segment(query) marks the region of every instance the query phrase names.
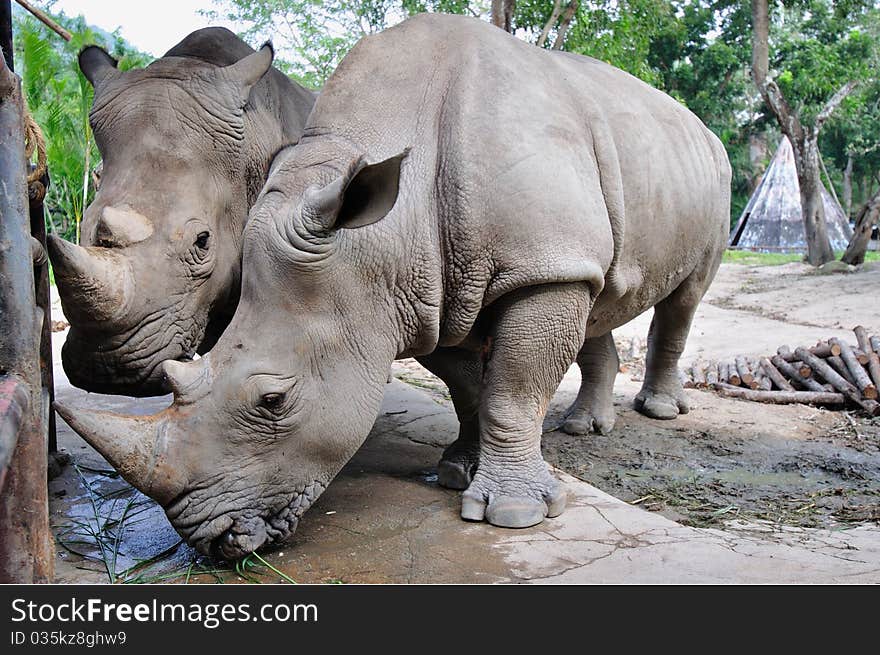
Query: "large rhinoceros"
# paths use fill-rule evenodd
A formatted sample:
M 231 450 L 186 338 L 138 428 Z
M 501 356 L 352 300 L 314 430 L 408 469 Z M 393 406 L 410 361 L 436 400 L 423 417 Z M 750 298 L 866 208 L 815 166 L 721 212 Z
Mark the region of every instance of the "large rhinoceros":
M 377 415 L 389 366 L 398 357 L 415 356 L 447 381 L 462 426 L 458 441 L 444 453 L 440 469 L 458 472 L 468 484 L 462 500 L 462 517 L 508 527 L 530 526 L 563 511 L 566 495 L 540 455 L 542 420 L 550 399 L 568 366 L 585 350 L 595 362 L 592 412 L 609 412 L 614 355 L 609 331 L 654 306 L 645 381 L 635 403 L 644 411 L 674 415 L 685 403 L 676 370 L 694 311 L 719 265 L 728 230 L 730 169 L 723 145 L 694 115 L 672 99 L 618 69 L 589 58 L 540 50 L 476 19 L 427 14 L 359 42 L 332 76 L 317 102 L 300 143 L 278 154 L 245 232 L 242 298 L 231 324 L 210 353 L 197 362 L 164 364 L 175 394 L 173 405 L 155 416 L 130 416 L 57 407 L 62 416 L 134 485 L 161 502 L 177 531 L 198 548 L 232 558 L 291 535 L 300 517 L 362 443 Z
M 271 67 L 273 50 L 267 45 L 257 53 L 227 29 L 211 27 L 191 33 L 165 55 L 142 70 L 118 71 L 111 56 L 95 45 L 81 51 L 80 68 L 96 89 L 90 120 L 104 164 L 100 188 L 84 215 L 81 247 L 51 236 L 49 249 L 64 311 L 72 326 L 61 355 L 65 371 L 73 384 L 91 391 L 147 396 L 166 392 L 160 363 L 207 350 L 227 325 L 239 298 L 242 235 L 248 212 L 264 182 L 273 156 L 284 146 L 298 141 L 316 96 Z

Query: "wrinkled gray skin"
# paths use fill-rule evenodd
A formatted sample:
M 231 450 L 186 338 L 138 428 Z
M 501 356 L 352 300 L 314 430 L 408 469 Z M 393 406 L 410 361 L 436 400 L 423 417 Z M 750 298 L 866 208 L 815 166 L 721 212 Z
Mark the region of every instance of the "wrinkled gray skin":
M 176 392 L 173 406 L 152 417 L 131 417 L 58 408 L 64 418 L 138 487 L 161 502 L 176 529 L 195 547 L 231 558 L 290 536 L 305 510 L 363 442 L 377 414 L 392 360 L 414 355 L 448 382 L 461 424 L 460 439 L 444 453 L 439 472 L 449 485 L 463 487 L 462 517 L 508 527 L 531 526 L 564 510 L 565 493 L 540 456 L 541 424 L 550 399 L 567 368 L 580 356 L 598 361 L 591 370 L 585 412 L 608 421 L 615 358 L 609 331 L 654 306 L 646 378 L 636 405 L 648 415 L 674 415 L 686 407 L 676 370 L 695 308 L 718 267 L 727 235 L 730 170 L 722 144 L 683 106 L 623 72 L 592 59 L 540 50 L 475 19 L 427 14 L 363 40 L 348 54 L 321 94 L 300 144 L 279 154 L 245 231 L 242 300 L 231 324 L 208 356 L 194 363 L 167 362 L 165 368 Z
M 268 45 L 257 53 L 226 28 L 209 28 L 194 32 L 145 69 L 121 72 L 107 53 L 95 46 L 82 50 L 79 65 L 96 90 L 90 120 L 103 161 L 100 187 L 82 222 L 82 247 L 50 236 L 49 247 L 64 311 L 72 326 L 62 352 L 63 367 L 72 383 L 90 391 L 145 396 L 167 392 L 160 364 L 167 359 L 188 358 L 211 347 L 230 320 L 239 297 L 242 235 L 249 210 L 265 180 L 271 160 L 282 147 L 297 142 L 316 96 L 271 68 L 272 52 Z

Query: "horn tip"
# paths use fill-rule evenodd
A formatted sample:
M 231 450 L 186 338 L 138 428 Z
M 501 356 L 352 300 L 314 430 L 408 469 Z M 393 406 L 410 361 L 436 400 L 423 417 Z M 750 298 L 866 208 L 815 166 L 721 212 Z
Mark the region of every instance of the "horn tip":
M 53 409 L 66 421 L 68 421 L 68 417 L 72 417 L 72 413 L 70 408 L 61 402 L 56 400 L 52 404 Z

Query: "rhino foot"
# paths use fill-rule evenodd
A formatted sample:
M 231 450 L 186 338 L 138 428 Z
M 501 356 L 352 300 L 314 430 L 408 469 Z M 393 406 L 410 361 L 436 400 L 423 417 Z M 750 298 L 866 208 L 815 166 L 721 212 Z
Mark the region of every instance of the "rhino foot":
M 495 526 L 510 528 L 525 528 L 539 524 L 547 517 L 552 518 L 560 515 L 565 509 L 567 493 L 563 485 L 551 475 L 545 468 L 544 474 L 535 481 L 528 481 L 509 479 L 499 481 L 481 474 L 479 470 L 468 488 L 463 494 L 461 515 L 463 519 L 473 521 L 486 521 Z
M 677 390 L 671 393 L 657 390 L 643 388 L 636 397 L 634 401 L 634 408 L 642 414 L 651 418 L 666 420 L 674 419 L 680 414 L 685 414 L 689 412 L 689 405 L 683 390 Z
M 450 445 L 444 452 L 437 468 L 438 482 L 443 487 L 456 490 L 463 490 L 467 489 L 474 477 L 479 463 L 479 444 L 478 437 L 474 439 L 464 439 L 460 438 Z
M 445 488 L 456 490 L 465 490 L 469 485 L 473 477 L 473 468 L 462 463 L 451 461 L 441 460 L 437 466 L 438 483 Z
M 593 408 L 581 406 L 575 403 L 567 412 L 561 429 L 568 434 L 575 435 L 584 435 L 593 432 L 604 435 L 610 433 L 615 424 L 616 416 L 613 406 L 605 408 Z

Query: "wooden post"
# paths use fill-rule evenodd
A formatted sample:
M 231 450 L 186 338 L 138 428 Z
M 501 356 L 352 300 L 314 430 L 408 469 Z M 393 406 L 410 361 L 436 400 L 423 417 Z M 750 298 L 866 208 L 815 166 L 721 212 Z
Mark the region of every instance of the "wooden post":
M 854 330 L 859 346 L 860 350 L 866 354 L 868 360 L 866 364 L 868 371 L 873 382 L 876 387 L 880 388 L 880 358 L 873 348 L 870 339 L 867 334 L 864 327 L 858 325 Z
M 760 361 L 765 372 L 777 388 L 784 391 L 794 391 L 794 387 L 788 381 L 773 364 L 768 358 L 762 358 Z
M 708 368 L 706 372 L 706 382 L 709 387 L 713 385 L 718 382 L 719 378 L 718 367 L 716 363 L 710 362 Z
M 802 361 L 795 361 L 792 365 L 797 369 L 802 377 L 807 378 L 811 378 L 813 371 L 811 367 Z
M 845 363 L 840 357 L 831 356 L 824 359 L 841 377 L 842 377 L 852 384 L 856 383 L 855 382 Z
M 864 398 L 872 400 L 876 400 L 878 396 L 878 391 L 872 382 L 862 365 L 857 359 L 849 345 L 842 341 L 837 339 L 832 339 L 832 343 L 838 345 L 841 349 L 841 358 L 845 364 L 851 375 L 852 381 L 861 392 Z
M 754 380 L 754 376 L 745 357 L 740 355 L 735 357 L 736 370 L 742 383 L 747 386 L 750 386 Z
M 794 353 L 801 358 L 829 383 L 842 393 L 853 402 L 859 405 L 872 416 L 880 415 L 880 405 L 874 399 L 866 399 L 861 396 L 858 389 L 839 375 L 825 362 L 802 348 L 798 348 Z
M 724 381 L 734 386 L 739 386 L 742 381 L 737 370 L 736 364 L 733 359 L 726 359 L 723 363 L 725 367 L 727 375 L 727 379 Z
M 854 328 L 853 331 L 856 337 L 859 349 L 865 353 L 869 353 L 873 350 L 870 343 L 870 339 L 864 327 L 860 325 Z
M 826 358 L 830 356 L 840 356 L 840 350 L 839 346 L 832 343 L 820 342 L 808 351 L 820 358 Z
M 27 411 L 22 414 L 16 443 L 0 495 L 0 583 L 51 582 L 54 566 L 53 542 L 48 519 L 47 464 L 47 441 L 44 422 L 39 347 L 43 316 L 35 301 L 33 257 L 26 180 L 27 171 L 24 153 L 23 102 L 19 80 L 0 59 L 0 371 L 21 382 L 27 396 Z
M 800 373 L 793 365 L 785 361 L 782 356 L 777 355 L 770 359 L 774 366 L 796 385 L 809 390 L 817 392 L 826 392 L 827 390 L 819 383 L 811 378 L 805 378 Z
M 679 380 L 683 388 L 694 388 L 694 383 L 692 379 L 684 370 L 678 369 L 678 374 Z
M 790 404 L 795 403 L 842 406 L 845 401 L 843 394 L 811 391 L 768 391 L 747 389 L 726 384 L 720 383 L 715 386 L 721 395 L 758 402 L 776 404 Z

